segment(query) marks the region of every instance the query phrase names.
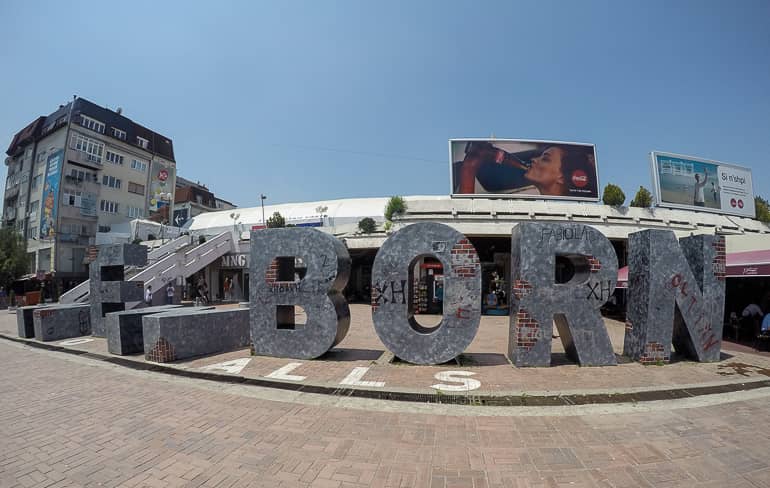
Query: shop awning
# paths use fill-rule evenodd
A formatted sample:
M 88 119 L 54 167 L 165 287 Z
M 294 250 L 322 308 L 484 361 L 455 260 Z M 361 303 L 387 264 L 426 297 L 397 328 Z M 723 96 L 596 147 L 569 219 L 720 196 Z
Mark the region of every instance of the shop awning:
M 728 253 L 726 256 L 726 277 L 750 277 L 755 276 L 770 277 L 770 249 L 762 250 Z M 627 288 L 628 276 L 628 265 L 619 269 L 618 274 L 618 287 L 623 288 Z
M 760 250 L 728 253 L 726 257 L 726 277 L 733 277 L 770 276 L 770 248 L 764 250 Z

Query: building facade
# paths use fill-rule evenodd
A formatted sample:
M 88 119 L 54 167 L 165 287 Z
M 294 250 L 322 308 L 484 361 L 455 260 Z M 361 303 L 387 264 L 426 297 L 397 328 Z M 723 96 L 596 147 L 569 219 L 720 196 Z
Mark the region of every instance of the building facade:
M 578 223 L 592 226 L 607 237 L 615 250 L 621 270 L 627 265 L 628 234 L 647 229 L 664 229 L 673 231 L 678 238 L 698 234 L 713 234 L 725 236 L 727 244 L 727 311 L 741 310 L 747 299 L 770 304 L 770 277 L 761 272 L 764 257 L 743 263 L 749 271 L 734 271 L 730 265 L 734 252 L 763 250 L 770 253 L 770 226 L 753 219 L 687 210 L 660 208 L 613 207 L 598 203 L 537 200 L 476 198 L 453 198 L 449 196 L 405 196 L 407 211 L 395 219 L 391 232 L 418 222 L 440 222 L 462 232 L 477 251 L 481 265 L 482 288 L 486 297 L 496 291 L 494 307 L 485 301 L 482 306 L 483 313 L 507 315 L 510 295 L 511 255 L 511 230 L 521 222 Z M 351 256 L 352 265 L 345 293 L 349 301 L 366 302 L 370 301 L 372 268 L 377 252 L 389 235 L 383 230 L 384 210 L 389 198 L 351 198 L 316 202 L 304 202 L 265 206 L 264 214 L 267 218 L 274 212 L 282 213 L 288 223 L 298 227 L 311 226 L 340 238 Z M 248 300 L 249 283 L 250 231 L 264 228 L 263 208 L 257 207 L 238 208 L 238 220 L 233 219 L 231 211 L 198 214 L 187 227 L 192 236 L 211 237 L 223 232 L 233 232 L 239 236 L 238 251 L 224 256 L 207 267 L 200 275 L 210 284 L 211 299 Z M 439 314 L 443 306 L 443 269 L 440 262 L 430 256 L 420 256 L 414 263 L 413 282 L 409 288 L 408 303 L 415 314 Z M 374 218 L 379 230 L 371 234 L 361 234 L 357 224 L 364 217 Z M 560 280 L 569 274 L 569 262 L 556 259 L 553 279 Z M 617 306 L 622 308 L 625 298 L 622 280 L 619 272 L 619 287 L 615 292 Z M 735 244 L 743 240 L 750 240 L 752 245 L 740 247 Z M 742 285 L 751 291 L 737 292 Z
M 218 197 L 203 184 L 186 179 L 182 177 L 177 177 L 174 204 L 173 218 L 168 220 L 170 224 L 179 227 L 184 226 L 189 220 L 198 215 L 208 212 L 230 210 L 236 208 L 235 205 L 223 199 Z
M 112 226 L 138 218 L 148 218 L 167 207 L 172 207 L 175 187 L 176 166 L 172 140 L 122 116 L 121 108 L 114 111 L 77 97 L 49 115 L 39 117 L 15 135 L 6 152 L 8 172 L 4 196 L 3 226 L 12 226 L 24 236 L 31 259 L 30 272 L 53 272 L 59 284 L 81 281 L 88 278 L 86 259 L 88 246 L 93 244 L 97 232 L 109 232 Z

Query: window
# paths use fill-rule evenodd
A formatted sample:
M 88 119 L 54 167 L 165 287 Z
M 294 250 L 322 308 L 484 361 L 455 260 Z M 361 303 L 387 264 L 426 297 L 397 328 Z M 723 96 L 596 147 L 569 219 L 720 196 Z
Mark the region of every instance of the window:
M 82 192 L 80 191 L 65 190 L 63 193 L 63 198 L 62 203 L 69 206 L 80 207 L 82 206 Z
M 100 133 L 104 133 L 105 129 L 105 124 L 95 119 L 85 116 L 81 115 L 81 125 L 87 128 Z
M 37 211 L 39 206 L 39 200 L 35 200 L 37 201 L 34 201 L 29 204 L 29 208 L 28 210 L 30 213 L 33 212 Z
M 75 180 L 82 182 L 83 181 L 89 181 L 98 182 L 97 175 L 93 173 L 72 168 L 71 170 L 70 177 Z
M 122 140 L 126 140 L 126 132 L 122 130 L 112 127 L 112 135 L 117 138 Z
M 133 218 L 141 218 L 145 215 L 143 215 L 143 210 L 142 208 L 134 207 L 129 206 L 128 209 L 127 213 L 128 217 Z
M 37 188 L 42 177 L 41 175 L 38 175 L 32 178 L 31 188 L 33 189 Z
M 140 195 L 144 195 L 145 193 L 145 186 L 137 183 L 129 182 L 128 185 L 128 192 L 133 193 Z
M 40 163 L 45 162 L 46 158 L 46 154 L 44 150 L 43 152 L 39 153 L 37 159 L 37 163 Z
M 141 137 L 137 136 L 136 141 L 137 139 L 137 145 L 145 149 L 147 149 L 149 144 L 149 140 L 145 139 Z
M 111 227 L 110 226 L 100 225 L 98 227 L 98 232 L 103 233 L 107 233 L 111 231 Z
M 30 226 L 29 228 L 28 226 L 28 231 L 27 238 L 29 239 L 36 238 L 37 236 L 38 231 L 38 227 L 36 226 Z
M 147 169 L 147 163 L 134 159 L 131 164 L 131 168 L 133 169 L 144 173 Z
M 121 180 L 113 176 L 103 175 L 102 183 L 104 186 L 108 186 L 111 188 L 120 189 L 121 187 Z
M 61 232 L 66 234 L 83 235 L 89 235 L 88 226 L 84 224 L 76 223 L 62 223 L 60 226 Z
M 104 150 L 104 144 L 92 139 L 83 136 L 77 133 L 74 133 L 71 141 L 71 147 L 86 154 L 89 161 L 101 164 Z
M 124 157 L 123 156 L 108 150 L 106 152 L 106 157 L 107 161 L 117 165 L 123 165 L 124 161 Z
M 100 200 L 100 209 L 102 212 L 109 213 L 117 214 L 119 211 L 119 204 L 116 202 L 105 200 Z

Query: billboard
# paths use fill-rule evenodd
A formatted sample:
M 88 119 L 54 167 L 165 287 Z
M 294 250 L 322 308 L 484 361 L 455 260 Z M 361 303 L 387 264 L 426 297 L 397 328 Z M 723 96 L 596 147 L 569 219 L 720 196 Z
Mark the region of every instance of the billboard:
M 469 196 L 486 195 L 498 197 L 583 200 L 599 201 L 599 187 L 595 146 L 591 144 L 545 141 L 493 139 L 455 139 L 449 141 L 451 166 L 450 173 L 452 196 Z
M 148 195 L 149 203 L 148 207 L 150 213 L 157 212 L 165 206 L 170 206 L 173 202 L 175 187 L 175 165 L 158 161 L 153 161 L 150 166 L 151 170 L 150 181 L 150 185 Z
M 63 161 L 64 150 L 60 150 L 51 154 L 47 159 L 43 191 L 41 198 L 42 204 L 41 206 L 39 230 L 40 234 L 40 239 L 54 239 L 57 231 L 56 227 L 59 191 Z
M 747 168 L 705 159 L 660 152 L 652 152 L 651 156 L 654 185 L 658 206 L 715 212 L 755 218 L 755 210 L 751 171 Z

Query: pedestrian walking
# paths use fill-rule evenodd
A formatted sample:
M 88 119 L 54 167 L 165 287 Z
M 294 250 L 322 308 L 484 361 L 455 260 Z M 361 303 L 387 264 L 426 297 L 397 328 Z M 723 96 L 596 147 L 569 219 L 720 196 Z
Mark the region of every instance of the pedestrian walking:
M 174 297 L 175 293 L 175 288 L 172 281 L 171 283 L 171 280 L 166 288 L 166 302 L 168 305 L 173 304 Z

